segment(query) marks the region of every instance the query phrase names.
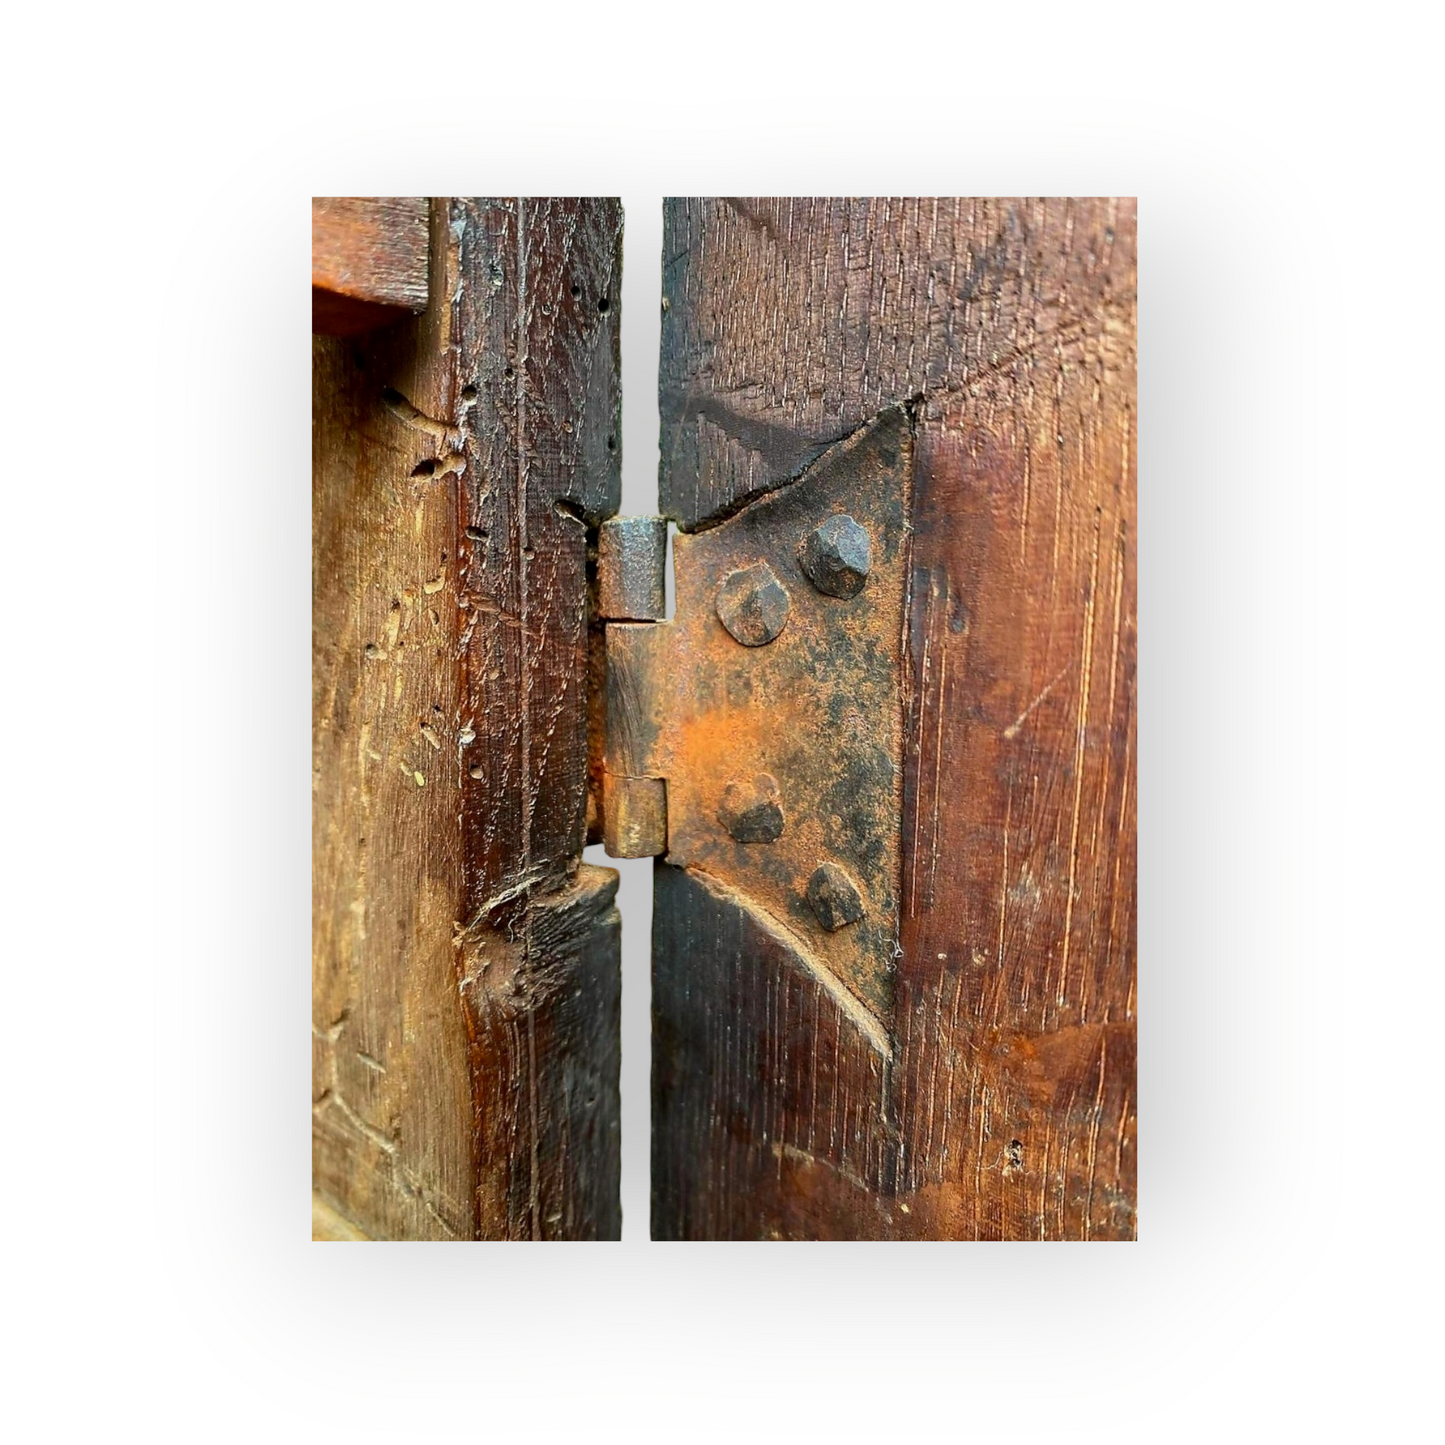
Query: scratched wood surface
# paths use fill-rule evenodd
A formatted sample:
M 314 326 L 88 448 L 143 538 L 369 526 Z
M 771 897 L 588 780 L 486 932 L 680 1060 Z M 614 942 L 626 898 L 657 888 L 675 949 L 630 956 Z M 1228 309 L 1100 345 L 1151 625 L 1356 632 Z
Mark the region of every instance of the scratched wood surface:
M 1133 202 L 1112 200 L 791 200 L 670 200 L 665 209 L 661 492 L 663 509 L 685 527 L 701 527 L 796 476 L 829 445 L 894 403 L 907 405 L 916 431 L 911 582 L 905 638 L 903 908 L 894 1015 L 886 1056 L 851 1034 L 768 931 L 707 880 L 658 863 L 654 948 L 653 1235 L 664 1238 L 1130 1239 L 1135 1235 L 1136 220 Z
M 327 1237 L 375 1239 L 618 1238 L 619 935 L 614 872 L 579 863 L 586 824 L 587 531 L 618 505 L 620 206 L 615 200 L 437 200 L 430 205 L 430 305 L 423 316 L 351 339 L 314 339 L 314 997 L 313 1180 Z

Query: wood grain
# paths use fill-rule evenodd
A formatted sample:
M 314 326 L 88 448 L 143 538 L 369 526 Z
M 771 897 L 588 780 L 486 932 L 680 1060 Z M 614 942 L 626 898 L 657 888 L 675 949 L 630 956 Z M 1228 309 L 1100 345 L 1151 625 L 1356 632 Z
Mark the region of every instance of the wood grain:
M 320 1242 L 367 1242 L 367 1237 L 319 1196 L 313 1194 L 312 1205 L 312 1240 Z
M 785 1238 L 887 1238 L 899 1134 L 890 1114 L 889 1063 L 828 988 L 796 960 L 783 937 L 706 874 L 657 863 L 654 896 L 652 1235 L 654 1239 Z
M 425 197 L 315 197 L 312 201 L 312 279 L 313 331 L 320 334 L 353 335 L 423 312 L 428 298 L 429 209 Z
M 448 200 L 432 203 L 430 295 L 448 299 L 417 318 L 352 341 L 314 341 L 314 1186 L 323 1200 L 372 1239 L 618 1238 L 618 929 L 613 872 L 581 865 L 587 790 L 587 530 L 618 505 L 620 207 L 614 200 Z
M 893 404 L 906 406 L 915 426 L 912 581 L 903 647 L 908 688 L 903 811 L 903 914 L 891 1062 L 880 1082 L 869 1059 L 828 1043 L 827 1024 L 791 999 L 791 966 L 697 881 L 659 864 L 654 966 L 654 1232 L 663 1237 L 1132 1238 L 1135 1231 L 1135 475 L 1135 211 L 1130 201 L 788 200 L 669 201 L 665 215 L 662 500 L 683 527 L 704 527 L 760 493 L 789 483 L 829 445 Z M 855 1107 L 877 1092 L 876 1117 L 859 1115 L 840 1142 L 839 1099 Z

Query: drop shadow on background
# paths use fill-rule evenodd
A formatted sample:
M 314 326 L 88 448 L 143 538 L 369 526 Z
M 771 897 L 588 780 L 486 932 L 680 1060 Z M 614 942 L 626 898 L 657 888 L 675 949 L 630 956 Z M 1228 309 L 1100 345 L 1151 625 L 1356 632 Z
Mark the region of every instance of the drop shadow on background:
M 229 259 L 257 297 L 170 406 L 178 449 L 207 461 L 206 477 L 163 474 L 153 529 L 171 594 L 207 604 L 166 613 L 165 654 L 187 665 L 156 672 L 167 764 L 147 777 L 163 836 L 164 901 L 150 949 L 156 1002 L 138 1037 L 150 1040 L 153 1217 L 137 1221 L 136 1289 L 193 1393 L 226 1389 L 225 1362 L 252 1359 L 325 1422 L 410 1431 L 475 1422 L 480 1390 L 584 1422 L 629 1379 L 635 1388 L 618 1432 L 685 1421 L 696 1438 L 745 1437 L 763 1405 L 838 1417 L 871 1434 L 896 1433 L 902 1380 L 912 1408 L 1016 1432 L 1021 1400 L 1039 1422 L 1077 1417 L 1079 1401 L 1119 1389 L 1144 1438 L 1168 1438 L 1182 1401 L 1214 1411 L 1291 1358 L 1329 1348 L 1318 1328 L 1340 1272 L 1319 1267 L 1341 1239 L 1345 968 L 1337 830 L 1343 738 L 1337 640 L 1343 632 L 1343 337 L 1320 309 L 1338 275 L 1310 172 L 1212 114 L 1141 128 L 1135 115 L 1082 130 L 1077 109 L 1007 114 L 1007 148 L 971 136 L 966 162 L 935 147 L 823 147 L 805 173 L 774 158 L 778 116 L 757 114 L 751 152 L 733 119 L 730 168 L 773 194 L 1010 193 L 1025 175 L 1043 191 L 1141 190 L 1139 937 L 1140 1243 L 1128 1245 L 652 1245 L 647 1242 L 650 861 L 623 867 L 623 1249 L 407 1246 L 327 1251 L 309 1244 L 309 1132 L 303 1110 L 310 1054 L 293 1046 L 308 994 L 308 676 L 308 410 L 302 286 L 289 290 L 305 217 L 298 205 L 293 237 L 261 208 L 197 207 L 194 221 L 216 221 L 213 267 Z M 655 512 L 662 194 L 704 174 L 665 138 L 640 130 L 614 171 L 596 162 L 597 188 L 625 187 L 623 508 Z M 181 258 L 164 342 L 172 359 L 218 330 Z M 257 161 L 248 192 L 277 198 L 281 179 Z M 240 425 L 214 446 L 218 393 Z M 362 1359 L 417 1387 L 376 1389 Z M 1200 1394 L 1204 1371 L 1230 1383 L 1217 1408 Z M 555 173 L 533 159 L 533 190 L 545 194 Z

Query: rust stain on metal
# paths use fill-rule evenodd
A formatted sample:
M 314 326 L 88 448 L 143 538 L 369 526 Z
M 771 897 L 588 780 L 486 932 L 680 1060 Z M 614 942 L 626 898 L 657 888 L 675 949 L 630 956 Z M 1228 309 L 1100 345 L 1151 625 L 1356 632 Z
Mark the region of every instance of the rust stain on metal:
M 608 627 L 609 695 L 608 771 L 666 780 L 666 860 L 708 875 L 793 935 L 878 1019 L 891 1021 L 901 882 L 902 654 L 908 561 L 912 444 L 910 418 L 899 408 L 885 412 L 826 453 L 794 483 L 763 496 L 709 531 L 675 536 L 676 609 L 671 623 Z M 822 869 L 826 887 L 810 902 L 809 883 Z

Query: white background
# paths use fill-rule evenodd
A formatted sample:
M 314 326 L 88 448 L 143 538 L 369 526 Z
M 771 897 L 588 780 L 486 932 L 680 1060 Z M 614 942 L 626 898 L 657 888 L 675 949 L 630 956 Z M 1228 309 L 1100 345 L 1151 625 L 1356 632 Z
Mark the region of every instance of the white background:
M 14 1439 L 815 1439 L 1408 1440 L 1428 1434 L 1424 1392 L 1438 1368 L 1439 1122 L 1434 1042 L 1440 1010 L 1439 423 L 1438 52 L 1403 6 L 912 6 L 408 7 L 358 5 L 12 12 L 6 40 L 5 505 L 0 536 L 7 604 L 4 1246 L 9 1429 Z M 308 196 L 312 194 L 621 193 L 627 212 L 624 296 L 626 507 L 653 508 L 659 213 L 663 194 L 1139 194 L 1141 247 L 1140 1242 L 1125 1246 L 652 1246 L 645 1242 L 645 928 L 628 921 L 625 1242 L 622 1246 L 328 1249 L 308 1243 L 309 655 Z

